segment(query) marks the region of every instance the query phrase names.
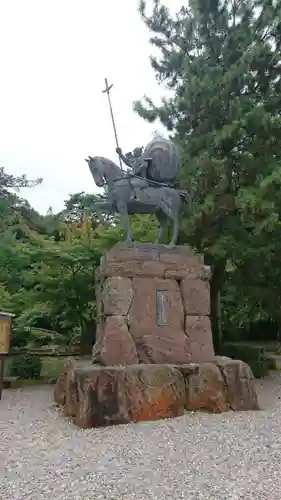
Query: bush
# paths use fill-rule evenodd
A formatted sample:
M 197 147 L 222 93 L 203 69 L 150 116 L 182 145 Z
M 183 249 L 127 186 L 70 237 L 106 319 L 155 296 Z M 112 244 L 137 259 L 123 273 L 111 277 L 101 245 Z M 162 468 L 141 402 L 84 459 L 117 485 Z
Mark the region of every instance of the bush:
M 25 353 L 27 354 L 22 354 L 13 358 L 12 361 L 10 371 L 12 376 L 20 377 L 18 378 L 22 379 L 39 379 L 41 371 L 42 365 L 41 358 L 37 355 L 33 355 L 29 353 Z
M 268 374 L 268 372 L 271 368 L 271 364 L 270 360 L 266 356 L 264 348 L 249 345 L 237 344 L 233 344 L 229 343 L 223 345 L 220 354 L 234 359 L 241 360 L 245 362 L 250 366 L 253 373 L 254 377 L 261 378 Z
M 12 329 L 11 344 L 11 348 L 17 347 L 21 347 L 19 348 L 26 346 L 30 339 L 30 337 L 29 332 L 24 329 L 25 328 L 20 327 L 15 324 Z

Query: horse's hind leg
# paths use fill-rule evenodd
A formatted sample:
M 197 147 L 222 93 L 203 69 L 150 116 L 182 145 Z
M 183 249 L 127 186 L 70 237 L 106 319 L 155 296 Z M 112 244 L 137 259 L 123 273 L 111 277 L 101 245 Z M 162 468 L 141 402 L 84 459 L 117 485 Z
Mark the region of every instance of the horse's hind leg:
M 165 196 L 165 192 L 163 193 L 163 197 L 159 205 L 159 210 L 156 214 L 159 221 L 161 225 L 161 230 L 158 239 L 158 242 L 166 230 L 169 220 L 173 221 L 172 237 L 169 245 L 170 247 L 175 246 L 177 241 L 179 229 L 179 211 L 181 200 L 179 193 L 175 189 L 170 189 L 169 196 Z M 158 217 L 161 212 L 160 218 Z M 163 221 L 165 217 L 165 223 Z
M 175 199 L 172 209 L 171 219 L 173 220 L 172 238 L 170 242 L 169 246 L 175 246 L 178 238 L 179 228 L 179 212 L 181 201 L 180 196 L 178 196 L 178 199 Z
M 168 223 L 168 218 L 166 214 L 162 211 L 158 210 L 155 214 L 159 222 L 160 226 L 160 230 L 157 238 L 155 243 L 161 243 L 165 235 L 167 229 Z
M 174 215 L 173 220 L 173 227 L 172 238 L 170 242 L 169 246 L 175 246 L 178 238 L 179 228 L 179 217 L 178 212 Z

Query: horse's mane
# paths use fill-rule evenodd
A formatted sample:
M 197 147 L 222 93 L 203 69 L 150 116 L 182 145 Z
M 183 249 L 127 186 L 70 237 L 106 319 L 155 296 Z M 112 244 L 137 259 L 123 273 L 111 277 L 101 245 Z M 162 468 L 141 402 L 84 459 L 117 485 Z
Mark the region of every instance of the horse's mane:
M 116 163 L 109 159 L 105 157 L 101 156 L 95 156 L 93 159 L 93 160 L 98 162 L 105 167 L 115 174 L 118 174 L 118 176 L 122 177 L 124 173 Z
M 110 165 L 117 167 L 115 168 L 119 168 L 118 165 L 111 160 L 105 157 L 101 156 L 96 156 L 92 159 L 100 161 L 103 163 L 112 164 Z

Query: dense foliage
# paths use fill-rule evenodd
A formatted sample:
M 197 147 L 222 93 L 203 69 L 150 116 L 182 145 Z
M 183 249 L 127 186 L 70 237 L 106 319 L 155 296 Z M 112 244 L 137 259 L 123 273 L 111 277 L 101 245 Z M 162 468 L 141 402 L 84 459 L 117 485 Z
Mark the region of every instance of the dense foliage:
M 275 369 L 274 362 L 270 362 L 263 348 L 257 346 L 241 344 L 238 343 L 234 344 L 229 343 L 225 343 L 221 350 L 223 355 L 234 359 L 238 359 L 243 361 L 247 363 L 251 368 L 253 374 L 256 378 L 260 378 L 264 377 L 268 373 L 270 369 Z
M 280 215 L 281 209 L 281 147 L 281 51 L 281 2 L 277 0 L 192 0 L 174 16 L 159 0 L 154 0 L 152 12 L 148 13 L 146 3 L 141 1 L 140 14 L 152 34 L 151 42 L 159 54 L 150 60 L 157 77 L 169 90 L 169 96 L 158 106 L 147 97 L 135 103 L 135 110 L 148 121 L 161 120 L 181 147 L 183 160 L 182 185 L 190 191 L 193 201 L 193 216 L 182 221 L 182 240 L 191 242 L 198 250 L 204 252 L 207 260 L 213 266 L 212 295 L 213 331 L 217 345 L 220 339 L 219 298 L 222 294 L 222 310 L 229 327 L 244 325 L 255 321 L 270 319 L 280 324 L 281 285 L 280 274 L 281 229 Z
M 30 183 L 23 177 L 19 179 L 6 175 L 2 168 L 0 177 L 2 195 L 0 206 L 0 309 L 15 313 L 12 341 L 13 346 L 21 347 L 29 345 L 35 348 L 47 344 L 80 346 L 81 352 L 90 352 L 95 336 L 95 315 L 94 270 L 99 263 L 101 255 L 105 250 L 124 237 L 122 228 L 115 217 L 106 216 L 100 221 L 95 213 L 93 206 L 96 196 L 79 193 L 70 197 L 66 202 L 64 210 L 59 214 L 53 215 L 50 210 L 46 216 L 41 216 L 23 199 L 13 192 L 13 188 L 32 187 L 36 183 Z M 148 227 L 146 216 L 133 221 L 134 233 L 137 238 L 149 241 L 155 238 L 155 226 Z
M 10 369 L 11 376 L 20 378 L 21 379 L 39 379 L 40 377 L 42 366 L 42 362 L 40 356 L 29 353 L 25 353 L 20 355 L 13 358 Z

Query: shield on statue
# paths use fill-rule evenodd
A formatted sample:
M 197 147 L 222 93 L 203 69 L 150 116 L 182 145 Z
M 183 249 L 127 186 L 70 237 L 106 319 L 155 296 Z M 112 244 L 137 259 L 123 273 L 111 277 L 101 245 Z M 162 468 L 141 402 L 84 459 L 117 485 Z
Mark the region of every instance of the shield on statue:
M 155 138 L 146 147 L 143 153 L 143 158 L 149 158 L 147 174 L 148 179 L 158 182 L 167 184 L 171 186 L 177 182 L 179 178 L 181 166 L 180 155 L 178 149 L 174 143 L 170 140 L 162 138 Z

